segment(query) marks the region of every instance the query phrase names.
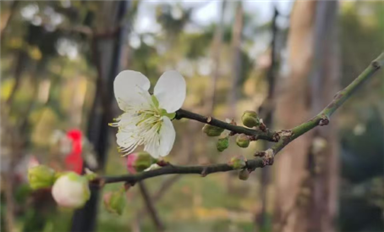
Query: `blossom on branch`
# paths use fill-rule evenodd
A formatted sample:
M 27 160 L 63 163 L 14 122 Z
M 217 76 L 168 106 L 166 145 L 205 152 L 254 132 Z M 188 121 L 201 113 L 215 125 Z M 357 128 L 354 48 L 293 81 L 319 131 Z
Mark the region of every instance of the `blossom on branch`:
M 186 84 L 182 75 L 176 71 L 167 71 L 160 77 L 154 89 L 153 95 L 149 94 L 150 83 L 147 77 L 139 72 L 130 70 L 126 70 L 119 73 L 114 82 L 114 92 L 120 109 L 125 112 L 121 116 L 117 118 L 115 123 L 109 124 L 119 128 L 117 135 L 117 143 L 124 154 L 131 154 L 139 145 L 144 145 L 144 149 L 155 158 L 163 157 L 169 154 L 173 146 L 175 139 L 175 130 L 171 121 L 175 116 L 175 112 L 181 108 L 186 96 Z

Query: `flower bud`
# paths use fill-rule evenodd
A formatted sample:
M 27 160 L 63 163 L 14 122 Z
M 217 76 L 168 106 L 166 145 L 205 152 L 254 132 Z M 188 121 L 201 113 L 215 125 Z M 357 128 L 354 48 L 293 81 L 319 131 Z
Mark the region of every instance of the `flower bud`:
M 157 161 L 148 153 L 146 152 L 141 152 L 137 153 L 133 153 L 127 156 L 127 168 L 129 172 L 133 174 L 139 172 L 141 172 L 148 168 L 154 163 Z
M 242 116 L 241 118 L 243 125 L 245 125 L 247 127 L 254 127 L 259 125 L 260 123 L 260 121 L 258 117 L 256 112 L 254 111 L 245 111 Z
M 122 188 L 120 190 L 113 192 L 109 192 L 105 194 L 103 198 L 104 204 L 107 210 L 112 213 L 119 215 L 121 215 L 126 205 L 126 201 L 125 190 L 126 189 Z
M 222 128 L 218 127 L 207 124 L 206 123 L 202 129 L 202 130 L 207 136 L 214 137 L 222 135 L 220 134 L 225 130 Z
M 237 135 L 236 142 L 236 143 L 239 147 L 246 148 L 249 146 L 250 142 L 250 140 L 248 136 L 243 134 L 242 134 L 238 136 Z
M 226 138 L 219 138 L 218 142 L 217 143 L 217 149 L 220 153 L 221 152 L 228 148 L 229 144 L 229 140 L 228 137 L 224 137 Z
M 239 173 L 239 179 L 242 180 L 246 180 L 250 177 L 249 176 L 250 173 L 248 169 L 242 169 Z
M 57 179 L 52 188 L 52 195 L 57 204 L 64 207 L 71 208 L 80 208 L 89 200 L 90 196 L 90 192 L 87 178 L 79 175 L 74 172 L 69 172 L 62 175 Z
M 245 167 L 246 165 L 246 160 L 244 156 L 238 155 L 240 156 L 232 157 L 229 163 L 227 163 L 235 169 L 240 169 Z
M 38 165 L 28 169 L 28 178 L 31 188 L 36 190 L 37 189 L 50 187 L 53 185 L 55 178 L 55 171 L 52 169 L 46 166 L 42 165 Z

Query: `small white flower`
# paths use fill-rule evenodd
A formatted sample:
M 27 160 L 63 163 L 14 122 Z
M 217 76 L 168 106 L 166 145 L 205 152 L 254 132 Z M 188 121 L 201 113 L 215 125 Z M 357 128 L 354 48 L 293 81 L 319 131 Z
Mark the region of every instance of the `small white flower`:
M 71 208 L 77 208 L 81 207 L 89 200 L 90 196 L 90 192 L 87 178 L 79 175 L 73 172 L 70 172 L 63 175 L 56 180 L 52 188 L 52 195 L 57 204 L 64 207 Z
M 127 70 L 119 73 L 114 82 L 114 91 L 119 107 L 124 112 L 112 125 L 120 128 L 117 134 L 117 143 L 125 154 L 131 154 L 139 145 L 144 145 L 144 149 L 155 158 L 159 158 L 168 155 L 172 148 L 175 140 L 175 131 L 171 119 L 173 119 L 177 110 L 181 108 L 186 96 L 186 84 L 182 75 L 176 71 L 167 71 L 160 77 L 154 89 L 154 94 L 151 96 L 148 91 L 150 87 L 150 83 L 147 77 L 139 72 Z

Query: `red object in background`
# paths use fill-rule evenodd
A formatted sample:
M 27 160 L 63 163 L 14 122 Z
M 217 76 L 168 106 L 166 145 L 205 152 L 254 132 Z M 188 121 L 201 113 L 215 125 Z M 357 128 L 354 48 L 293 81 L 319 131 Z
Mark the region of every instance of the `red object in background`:
M 70 153 L 66 156 L 65 160 L 66 168 L 71 171 L 73 171 L 81 175 L 83 167 L 82 150 L 82 133 L 81 131 L 77 129 L 73 129 L 73 130 L 68 131 L 66 135 L 72 142 L 72 148 Z

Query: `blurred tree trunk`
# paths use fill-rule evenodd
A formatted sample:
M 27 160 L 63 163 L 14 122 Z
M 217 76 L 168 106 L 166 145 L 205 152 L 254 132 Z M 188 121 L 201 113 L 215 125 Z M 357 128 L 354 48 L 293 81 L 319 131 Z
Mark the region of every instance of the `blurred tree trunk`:
M 268 128 L 273 128 L 273 122 L 272 117 L 275 106 L 274 99 L 275 84 L 277 69 L 276 45 L 277 39 L 278 28 L 277 27 L 277 18 L 279 14 L 276 7 L 274 7 L 274 14 L 272 19 L 271 28 L 271 32 L 270 57 L 271 62 L 269 67 L 267 71 L 266 77 L 268 84 L 268 90 L 267 97 L 264 101 L 259 110 L 260 117 L 263 119 Z M 260 212 L 258 212 L 255 219 L 256 225 L 259 231 L 263 231 L 267 230 L 268 226 L 267 208 L 268 204 L 268 194 L 270 179 L 270 168 L 266 167 L 266 168 L 261 169 L 260 184 L 261 182 L 260 195 L 261 207 Z M 263 141 L 263 150 L 265 150 L 269 147 L 270 143 L 266 141 Z
M 111 105 L 113 105 L 113 82 L 115 77 L 120 69 L 121 61 L 121 52 L 125 43 L 125 38 L 127 34 L 127 28 L 122 27 L 116 32 L 106 38 L 93 37 L 92 45 L 93 49 L 93 61 L 97 69 L 98 76 L 94 101 L 91 111 L 89 115 L 87 136 L 94 148 L 99 166 L 99 170 L 103 170 L 105 165 L 108 151 L 109 129 L 108 123 L 112 122 Z M 97 32 L 102 32 L 110 30 L 117 27 L 121 22 L 125 16 L 129 5 L 129 1 L 100 2 L 102 10 L 96 19 Z M 74 215 L 71 231 L 80 232 L 95 231 L 97 211 L 99 190 L 96 186 L 91 189 L 91 198 L 82 209 L 77 210 Z
M 232 62 L 233 67 L 232 68 L 232 87 L 231 91 L 229 95 L 230 110 L 228 116 L 233 119 L 235 116 L 237 100 L 238 100 L 239 85 L 241 78 L 242 69 L 241 56 L 241 47 L 242 35 L 244 19 L 243 20 L 244 15 L 242 2 L 238 1 L 236 4 L 236 8 L 235 21 L 233 25 L 232 32 Z
M 234 22 L 232 28 L 232 38 L 231 43 L 232 57 L 231 63 L 232 67 L 231 72 L 232 85 L 227 99 L 229 107 L 229 111 L 227 113 L 227 118 L 232 119 L 236 117 L 236 107 L 238 99 L 239 93 L 239 84 L 241 79 L 242 71 L 241 48 L 243 25 L 244 27 L 244 14 L 242 0 L 234 3 L 236 7 L 235 10 L 235 17 Z M 236 173 L 227 173 L 226 175 L 227 179 L 226 184 L 227 192 L 231 193 L 233 189 L 232 184 L 232 176 Z
M 4 3 L 5 1 L 0 3 L 1 5 L 1 7 L 8 8 L 7 11 L 3 11 L 1 17 L 0 28 L 1 32 L 0 40 L 3 41 L 8 28 L 9 28 L 10 21 L 12 21 L 13 17 L 16 15 L 18 6 L 20 2 L 21 1 L 15 0 L 13 0 L 8 7 L 4 7 Z
M 291 26 L 288 41 L 288 47 L 289 51 L 288 62 L 290 70 L 286 78 L 279 80 L 278 99 L 276 113 L 279 128 L 291 128 L 307 120 L 321 110 L 331 100 L 338 90 L 339 67 L 337 37 L 337 1 L 296 1 L 291 16 Z M 335 230 L 334 224 L 336 215 L 338 168 L 337 153 L 337 142 L 335 118 L 333 117 L 329 126 L 314 130 L 301 137 L 285 148 L 276 163 L 275 216 L 275 231 L 320 231 L 331 232 Z
M 207 89 L 207 95 L 206 110 L 209 116 L 213 113 L 214 105 L 215 105 L 216 91 L 215 92 L 218 78 L 219 80 L 220 72 L 220 62 L 221 52 L 223 40 L 223 36 L 224 16 L 225 12 L 226 0 L 222 0 L 221 12 L 219 21 L 216 27 L 214 36 L 213 47 L 212 51 L 213 55 L 214 67 L 213 74 L 210 85 L 210 88 Z

